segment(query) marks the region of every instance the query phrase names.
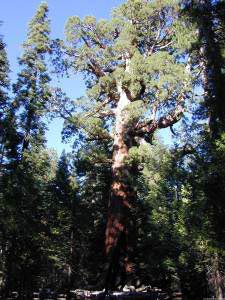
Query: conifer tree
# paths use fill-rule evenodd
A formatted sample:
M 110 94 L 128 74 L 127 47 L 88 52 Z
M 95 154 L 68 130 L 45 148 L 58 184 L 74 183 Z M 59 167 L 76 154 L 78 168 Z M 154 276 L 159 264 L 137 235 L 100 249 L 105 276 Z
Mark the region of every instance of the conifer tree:
M 15 118 L 15 114 L 14 110 L 12 106 L 11 100 L 8 94 L 10 85 L 9 76 L 9 63 L 7 57 L 6 46 L 1 35 L 0 37 L 0 208 L 0 237 L 1 259 L 1 270 L 3 277 L 6 270 L 5 260 L 6 256 L 7 245 L 8 239 L 7 233 L 8 225 L 7 215 L 8 211 L 4 200 L 6 187 L 7 177 L 8 173 L 11 168 L 12 161 L 12 157 L 16 157 L 17 151 L 18 140 L 16 130 Z
M 224 12 L 224 7 L 222 1 L 201 0 L 203 1 L 192 1 L 192 4 L 187 0 L 186 7 L 187 13 L 193 22 L 196 23 L 196 27 L 198 35 L 198 40 L 193 53 L 193 62 L 198 64 L 198 70 L 200 69 L 202 77 L 202 83 L 204 90 L 204 106 L 207 111 L 207 116 L 209 119 L 209 127 L 211 134 L 214 139 L 218 137 L 225 126 L 225 102 L 223 90 L 225 79 L 223 72 L 224 66 L 224 55 L 223 51 L 225 38 L 223 34 L 224 28 L 223 18 Z
M 19 125 L 21 129 L 22 140 L 21 151 L 27 150 L 32 143 L 35 145 L 43 145 L 44 139 L 45 123 L 44 125 L 43 117 L 46 112 L 46 107 L 50 97 L 50 88 L 49 86 L 50 78 L 48 74 L 46 57 L 50 52 L 50 41 L 49 34 L 50 32 L 48 14 L 48 8 L 47 3 L 43 2 L 39 7 L 35 15 L 29 24 L 28 34 L 26 42 L 23 45 L 24 52 L 22 56 L 19 60 L 20 65 L 22 69 L 18 76 L 17 83 L 12 86 L 15 94 L 17 105 L 20 109 L 20 118 Z
M 22 56 L 19 60 L 22 70 L 18 75 L 17 83 L 13 85 L 14 98 L 11 102 L 8 109 L 7 124 L 7 141 L 6 145 L 8 149 L 7 165 L 8 171 L 4 179 L 4 205 L 10 224 L 6 227 L 7 237 L 7 251 L 5 261 L 7 267 L 6 274 L 4 274 L 5 282 L 5 293 L 7 294 L 11 288 L 25 289 L 29 293 L 29 289 L 35 286 L 35 279 L 40 271 L 38 267 L 38 260 L 42 260 L 43 253 L 37 242 L 38 237 L 41 231 L 47 230 L 43 224 L 44 215 L 43 210 L 49 197 L 47 190 L 47 179 L 45 171 L 49 164 L 49 158 L 47 153 L 43 153 L 45 124 L 43 118 L 46 112 L 45 106 L 50 96 L 50 91 L 49 86 L 50 78 L 47 72 L 47 66 L 46 57 L 50 50 L 48 7 L 46 3 L 42 3 L 39 7 L 34 17 L 29 24 L 28 36 L 27 40 L 23 45 L 24 52 Z M 30 219 L 29 215 L 33 217 L 33 221 L 30 224 Z M 13 167 L 9 166 L 14 162 Z
M 2 165 L 4 153 L 4 149 L 5 145 L 4 144 L 6 132 L 5 134 L 5 126 L 6 116 L 9 109 L 9 99 L 7 94 L 9 86 L 9 76 L 8 78 L 9 72 L 9 65 L 8 61 L 4 42 L 2 36 L 0 36 L 0 165 Z
M 1 103 L 0 101 L 1 112 L 1 114 L 4 110 L 6 102 L 5 100 L 7 97 L 6 90 L 8 89 L 9 85 L 9 76 L 8 78 L 9 72 L 9 65 L 6 52 L 5 45 L 2 36 L 0 36 L 0 95 Z
M 66 26 L 66 33 L 69 44 L 67 49 L 71 64 L 75 71 L 84 73 L 87 85 L 87 97 L 78 100 L 76 105 L 80 107 L 75 115 L 67 114 L 68 110 L 60 112 L 66 116 L 67 133 L 80 131 L 80 135 L 88 140 L 109 139 L 113 140 L 112 155 L 112 171 L 111 194 L 105 244 L 106 252 L 110 258 L 106 289 L 115 287 L 115 280 L 118 261 L 123 267 L 126 273 L 132 273 L 133 268 L 129 258 L 132 254 L 132 247 L 129 243 L 130 215 L 137 195 L 133 187 L 133 169 L 126 163 L 131 147 L 144 142 L 150 142 L 155 131 L 162 128 L 171 127 L 180 120 L 185 110 L 185 102 L 190 91 L 189 78 L 185 68 L 186 57 L 181 55 L 187 50 L 182 47 L 180 40 L 182 24 L 179 23 L 178 16 L 179 7 L 175 1 L 159 1 L 129 0 L 115 10 L 112 20 L 108 21 L 104 20 L 97 22 L 94 17 L 86 17 L 82 20 L 78 17 L 70 17 Z M 119 260 L 119 256 L 124 258 Z
M 75 163 L 79 185 L 79 202 L 78 210 L 76 213 L 76 229 L 75 242 L 76 264 L 79 271 L 74 274 L 74 283 L 77 287 L 81 286 L 91 289 L 102 289 L 104 286 L 104 279 L 102 275 L 105 266 L 106 258 L 104 254 L 104 234 L 106 222 L 107 210 L 107 206 L 109 198 L 110 188 L 110 163 L 109 165 L 110 152 L 109 143 L 106 141 L 93 141 L 88 143 L 78 151 Z
M 211 258 L 209 261 L 208 282 L 212 289 L 215 296 L 220 299 L 224 298 L 224 285 L 223 281 L 224 263 L 224 251 L 225 239 L 224 241 L 225 225 L 224 219 L 225 207 L 224 203 L 225 197 L 225 174 L 221 166 L 225 163 L 224 158 L 221 154 L 221 149 L 224 148 L 225 122 L 225 99 L 223 89 L 225 82 L 225 77 L 223 73 L 225 58 L 223 50 L 225 40 L 223 35 L 224 27 L 223 21 L 218 14 L 218 8 L 220 11 L 220 15 L 224 15 L 224 8 L 221 1 L 216 1 L 204 0 L 199 3 L 196 8 L 197 14 L 197 21 L 199 29 L 200 57 L 200 62 L 202 63 L 203 71 L 204 100 L 203 104 L 209 124 L 209 134 L 204 132 L 205 139 L 203 146 L 206 150 L 205 155 L 205 159 L 203 168 L 205 169 L 205 178 L 206 183 L 204 187 L 206 202 L 206 207 L 209 217 L 211 232 L 210 238 L 212 247 Z
M 224 232 L 225 228 L 224 217 L 225 208 L 224 203 L 224 197 L 225 193 L 224 189 L 225 175 L 222 166 L 224 166 L 224 158 L 221 154 L 221 149 L 224 149 L 225 111 L 225 102 L 223 88 L 225 82 L 224 69 L 225 58 L 224 53 L 224 5 L 223 1 L 200 0 L 202 1 L 183 1 L 186 15 L 191 22 L 195 24 L 197 39 L 195 44 L 191 51 L 191 57 L 193 74 L 197 71 L 196 77 L 197 87 L 201 87 L 203 91 L 202 100 L 199 106 L 194 107 L 194 126 L 197 128 L 199 137 L 194 167 L 198 175 L 195 180 L 198 181 L 198 190 L 204 193 L 204 201 L 198 197 L 195 198 L 196 203 L 199 203 L 204 213 L 201 220 L 204 230 L 203 235 L 200 229 L 198 234 L 204 236 L 205 242 L 209 244 L 205 249 L 207 257 L 203 266 L 208 287 L 216 297 L 220 299 L 224 297 L 224 285 L 223 281 L 224 263 Z M 193 188 L 196 184 L 192 182 L 191 185 Z
M 64 276 L 62 284 L 66 288 L 70 288 L 73 283 L 73 279 L 77 270 L 77 266 L 74 262 L 74 257 L 77 250 L 74 244 L 77 237 L 76 231 L 77 227 L 76 221 L 77 207 L 76 195 L 77 185 L 73 168 L 71 166 L 71 161 L 68 155 L 63 151 L 57 165 L 55 177 L 52 183 L 52 199 L 51 204 L 49 207 L 49 215 L 53 217 L 51 221 L 51 229 L 53 236 L 53 241 L 50 245 L 50 255 L 54 258 L 54 262 L 58 269 L 64 270 Z

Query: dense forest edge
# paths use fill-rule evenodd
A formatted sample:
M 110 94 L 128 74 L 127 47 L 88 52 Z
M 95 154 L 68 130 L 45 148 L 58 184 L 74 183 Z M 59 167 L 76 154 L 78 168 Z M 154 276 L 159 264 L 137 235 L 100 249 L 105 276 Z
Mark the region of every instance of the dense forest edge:
M 10 70 L 4 36 L 0 35 L 0 298 L 5 299 L 15 290 L 29 300 L 34 291 L 46 288 L 65 293 L 77 289 L 114 291 L 130 285 L 136 289 L 147 286 L 160 288 L 169 295 L 180 291 L 184 300 L 198 300 L 206 298 L 225 299 L 225 55 L 225 2 L 220 0 L 128 0 L 114 10 L 110 19 L 98 20 L 92 16 L 83 17 L 71 16 L 66 23 L 64 40 L 52 37 L 47 2 L 42 2 L 30 22 L 19 63 L 20 69 L 15 82 L 10 82 Z M 63 152 L 59 158 L 55 151 L 47 148 L 45 135 L 50 120 L 63 118 L 62 140 L 73 143 L 72 153 Z M 60 78 L 81 73 L 87 89 L 83 97 L 71 100 L 61 88 L 52 85 L 52 76 Z M 164 144 L 157 135 L 166 127 L 173 134 L 173 143 L 169 146 Z

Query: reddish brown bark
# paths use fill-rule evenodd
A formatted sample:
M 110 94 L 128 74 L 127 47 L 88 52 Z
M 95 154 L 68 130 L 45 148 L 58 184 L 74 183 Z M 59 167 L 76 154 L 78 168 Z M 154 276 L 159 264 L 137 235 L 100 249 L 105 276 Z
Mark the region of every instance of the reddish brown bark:
M 116 277 L 118 272 L 128 273 L 132 271 L 131 264 L 128 257 L 129 249 L 127 241 L 128 239 L 129 226 L 128 222 L 129 218 L 129 214 L 131 206 L 130 201 L 133 196 L 132 188 L 130 182 L 130 175 L 129 166 L 126 165 L 126 158 L 128 157 L 129 149 L 131 145 L 131 141 L 130 141 L 126 131 L 126 117 L 124 113 L 124 109 L 130 102 L 125 92 L 120 88 L 118 88 L 120 95 L 120 97 L 117 108 L 115 112 L 116 121 L 115 128 L 113 152 L 111 197 L 109 205 L 109 212 L 106 232 L 105 249 L 110 261 L 109 262 L 109 266 L 107 278 L 106 289 L 110 288 L 111 289 L 115 288 Z M 120 269 L 122 265 L 123 270 Z

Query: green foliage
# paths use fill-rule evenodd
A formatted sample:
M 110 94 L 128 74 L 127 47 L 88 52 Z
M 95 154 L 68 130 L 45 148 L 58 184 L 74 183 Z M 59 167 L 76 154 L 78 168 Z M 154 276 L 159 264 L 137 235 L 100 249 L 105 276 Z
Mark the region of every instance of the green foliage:
M 136 121 L 132 123 L 132 127 L 140 121 L 148 120 L 150 113 L 157 109 L 157 116 L 162 116 L 168 111 L 175 109 L 179 102 L 179 95 L 183 94 L 187 95 L 191 90 L 191 78 L 185 67 L 187 62 L 185 55 L 182 62 L 176 54 L 185 54 L 194 42 L 194 37 L 190 38 L 187 43 L 181 41 L 181 36 L 187 40 L 186 28 L 183 21 L 179 20 L 179 6 L 177 1 L 137 1 L 127 1 L 115 10 L 112 19 L 108 21 L 104 20 L 97 21 L 94 17 L 88 16 L 82 20 L 78 17 L 70 17 L 66 25 L 67 49 L 68 59 L 75 72 L 83 72 L 87 86 L 87 95 L 90 99 L 88 106 L 82 109 L 86 111 L 95 112 L 95 101 L 99 103 L 98 115 L 103 119 L 105 115 L 100 113 L 105 111 L 105 105 L 100 105 L 108 97 L 107 109 L 115 109 L 118 96 L 118 83 L 129 95 L 131 102 L 127 110 L 133 115 L 134 109 L 138 111 L 142 104 L 149 114 L 137 113 L 135 117 L 131 116 Z M 86 124 L 85 117 L 76 128 L 83 130 Z M 106 118 L 113 122 L 114 116 L 109 114 Z M 87 126 L 87 135 L 90 130 Z
M 5 88 L 8 88 L 9 86 L 9 80 L 8 76 L 9 70 L 9 63 L 8 63 L 6 51 L 4 42 L 1 36 L 0 37 L 0 89 L 0 97 L 1 99 L 0 106 L 2 110 L 4 107 L 5 92 Z
M 130 125 L 128 124 L 132 124 L 137 120 L 141 120 L 139 119 L 144 118 L 145 113 L 147 112 L 147 108 L 144 106 L 142 101 L 141 100 L 137 100 L 137 101 L 131 103 L 131 105 L 130 105 L 124 109 L 123 113 L 124 115 L 125 118 L 126 116 L 128 126 Z
M 1 165 L 3 161 L 4 151 L 4 144 L 6 141 L 6 136 L 7 120 L 7 116 L 10 104 L 9 98 L 7 92 L 8 94 L 9 84 L 9 63 L 7 57 L 7 55 L 4 42 L 2 37 L 0 34 L 0 156 L 0 163 Z
M 50 79 L 47 68 L 46 55 L 50 53 L 50 41 L 49 34 L 50 32 L 48 15 L 48 7 L 46 3 L 41 3 L 34 17 L 29 24 L 29 28 L 26 42 L 23 45 L 24 52 L 22 56 L 19 60 L 19 62 L 22 67 L 21 71 L 18 75 L 17 83 L 13 85 L 13 89 L 15 96 L 16 107 L 20 109 L 20 119 L 19 126 L 23 137 L 22 146 L 22 151 L 28 148 L 31 144 L 35 145 L 42 144 L 44 140 L 45 125 L 42 118 L 46 113 L 49 100 L 50 100 L 51 94 L 49 85 Z
M 49 51 L 49 36 L 50 30 L 48 16 L 47 17 L 48 11 L 48 6 L 46 2 L 42 2 L 37 10 L 35 15 L 29 24 L 28 37 L 27 41 L 24 44 L 24 48 L 28 50 L 33 50 L 39 54 L 43 54 Z M 36 63 L 41 65 L 38 66 L 44 68 L 44 66 L 38 62 Z
M 50 196 L 48 188 L 54 174 L 54 157 L 51 157 L 47 151 L 39 148 L 40 149 L 34 149 L 33 153 L 25 152 L 23 157 L 23 161 L 12 174 L 4 177 L 4 200 L 3 204 L 5 208 L 4 227 L 3 231 L 6 235 L 3 241 L 7 245 L 8 249 L 5 253 L 6 269 L 5 278 L 6 289 L 18 289 L 21 283 L 24 290 L 35 288 L 37 277 L 43 267 L 43 257 L 44 239 L 40 239 L 48 233 L 47 225 L 46 206 Z
M 74 285 L 77 287 L 83 287 L 91 289 L 96 288 L 101 290 L 104 286 L 104 276 L 105 272 L 104 268 L 106 261 L 104 250 L 104 244 L 107 210 L 107 206 L 110 195 L 110 186 L 111 182 L 110 173 L 110 164 L 109 160 L 110 156 L 110 145 L 106 142 L 92 142 L 84 146 L 78 153 L 77 159 L 75 162 L 79 183 L 79 207 L 76 216 L 76 228 L 79 238 L 75 238 L 75 247 L 77 255 L 76 259 L 74 279 Z
M 186 18 L 183 16 L 175 22 L 173 26 L 176 33 L 176 36 L 174 36 L 174 41 L 177 49 L 179 49 L 184 52 L 188 50 L 188 51 L 192 49 L 194 44 L 197 43 L 197 27 L 195 23 L 189 21 L 188 18 Z
M 215 147 L 217 158 L 218 156 L 218 161 L 222 163 L 220 165 L 221 167 L 220 173 L 221 172 L 225 171 L 224 170 L 223 165 L 224 160 L 225 162 L 225 133 L 223 133 L 220 138 L 215 141 L 215 143 L 216 149 Z M 218 165 L 217 167 L 219 167 Z
M 47 58 L 53 48 L 49 36 L 48 4 L 42 2 L 29 26 L 27 40 L 23 45 L 24 52 L 19 61 L 22 69 L 14 86 L 15 97 L 11 100 L 7 94 L 9 86 L 9 68 L 4 41 L 0 38 L 0 120 L 1 124 L 0 175 L 1 184 L 0 199 L 0 285 L 5 291 L 4 298 L 8 296 L 7 292 L 13 290 L 28 291 L 48 286 L 59 289 L 81 288 L 100 289 L 104 287 L 106 259 L 104 249 L 105 229 L 112 177 L 111 171 L 115 118 L 119 96 L 119 88 L 123 89 L 129 101 L 122 111 L 120 116 L 125 124 L 124 129 L 125 143 L 129 149 L 129 154 L 124 163 L 130 171 L 129 178 L 124 178 L 132 187 L 137 196 L 131 204 L 130 219 L 132 231 L 131 243 L 134 272 L 127 280 L 128 284 L 139 286 L 143 284 L 161 287 L 169 292 L 181 290 L 185 299 L 200 299 L 213 296 L 219 298 L 224 287 L 225 204 L 224 200 L 225 174 L 225 141 L 222 98 L 221 90 L 224 80 L 224 23 L 223 16 L 224 4 L 220 1 L 184 1 L 180 2 L 171 0 L 160 1 L 128 0 L 115 10 L 111 20 L 98 20 L 94 17 L 70 17 L 66 26 L 67 46 L 57 39 L 55 47 L 62 51 L 64 68 L 72 67 L 74 71 L 83 73 L 87 84 L 87 92 L 85 97 L 72 101 L 60 91 L 56 89 L 56 101 L 60 102 L 60 114 L 66 118 L 63 134 L 65 139 L 74 135 L 78 146 L 72 156 L 63 153 L 59 160 L 54 152 L 45 149 L 44 142 L 45 124 L 44 120 L 51 97 Z M 204 90 L 200 105 L 199 97 L 194 95 L 190 107 L 195 116 L 182 126 L 180 138 L 176 138 L 177 145 L 170 150 L 156 139 L 150 144 L 145 134 L 136 137 L 134 131 L 146 122 L 150 126 L 168 114 L 170 119 L 183 97 L 188 98 L 195 84 Z M 200 66 L 212 71 L 215 66 L 218 75 L 212 80 L 207 72 L 203 74 L 206 81 L 199 78 Z M 210 4 L 212 9 L 200 14 L 203 4 Z M 204 19 L 206 15 L 212 22 L 212 29 Z M 211 48 L 204 52 L 199 51 L 209 44 Z M 213 90 L 216 98 L 209 98 Z M 196 146 L 188 148 L 191 143 Z M 204 121 L 210 119 L 209 124 Z

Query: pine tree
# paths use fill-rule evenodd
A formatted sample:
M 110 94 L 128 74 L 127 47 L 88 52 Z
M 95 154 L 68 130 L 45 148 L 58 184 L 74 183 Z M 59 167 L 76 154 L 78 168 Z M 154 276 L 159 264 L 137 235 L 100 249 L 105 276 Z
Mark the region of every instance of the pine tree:
M 51 204 L 49 207 L 49 215 L 52 216 L 51 225 L 51 231 L 53 236 L 52 243 L 50 243 L 50 249 L 47 251 L 52 258 L 57 271 L 63 270 L 63 274 L 60 285 L 67 289 L 74 283 L 74 277 L 77 271 L 77 266 L 74 262 L 77 250 L 75 246 L 75 241 L 77 238 L 77 209 L 78 205 L 77 200 L 77 185 L 73 168 L 72 169 L 70 157 L 63 151 L 57 165 L 56 174 L 51 186 L 52 198 Z
M 109 165 L 110 149 L 108 141 L 94 141 L 88 143 L 78 151 L 75 163 L 79 185 L 78 210 L 76 214 L 76 230 L 77 234 L 75 235 L 76 263 L 78 271 L 75 275 L 75 284 L 79 289 L 79 286 L 90 289 L 100 289 L 104 288 L 104 281 L 102 275 L 106 271 L 104 267 L 106 261 L 104 253 L 104 233 L 106 224 L 107 210 L 107 204 L 109 199 L 110 187 L 110 163 Z
M 9 72 L 9 65 L 8 61 L 4 42 L 2 36 L 0 36 L 0 175 L 2 178 L 2 170 L 1 172 L 5 149 L 5 126 L 6 118 L 8 107 L 8 99 L 7 90 L 9 87 L 9 76 L 8 78 Z M 1 177 L 0 182 L 3 181 Z
M 13 115 L 10 108 L 11 104 L 10 99 L 8 94 L 9 90 L 9 63 L 7 58 L 6 47 L 3 40 L 3 36 L 0 36 L 0 208 L 0 245 L 1 253 L 0 257 L 1 262 L 0 267 L 0 271 L 3 276 L 6 270 L 5 260 L 6 256 L 7 242 L 7 230 L 8 224 L 7 217 L 7 211 L 4 200 L 5 184 L 5 179 L 7 172 L 9 168 L 6 163 L 6 160 L 9 159 L 9 153 L 12 152 L 12 143 L 11 142 L 12 132 L 14 132 L 14 123 L 10 124 Z
M 13 89 L 15 96 L 8 107 L 8 112 L 6 120 L 6 124 L 8 127 L 5 145 L 7 150 L 7 171 L 4 177 L 4 203 L 5 212 L 8 216 L 6 229 L 7 237 L 7 250 L 5 256 L 6 273 L 4 274 L 5 290 L 6 294 L 13 289 L 28 291 L 35 286 L 42 262 L 43 252 L 40 245 L 43 241 L 39 237 L 42 231 L 48 230 L 43 224 L 43 210 L 50 196 L 47 190 L 48 181 L 45 172 L 49 165 L 49 156 L 43 151 L 45 125 L 43 118 L 46 112 L 46 104 L 49 99 L 50 95 L 49 83 L 50 79 L 47 73 L 46 55 L 51 52 L 49 46 L 50 42 L 49 35 L 49 21 L 47 16 L 48 10 L 47 4 L 42 3 L 36 13 L 29 26 L 28 37 L 27 41 L 23 44 L 24 52 L 18 63 L 24 68 L 19 74 L 17 83 L 13 85 Z
M 0 36 L 0 97 L 1 101 L 0 103 L 1 113 L 4 111 L 6 105 L 7 93 L 8 92 L 6 92 L 9 87 L 9 65 L 8 61 L 4 42 L 2 36 Z M 2 118 L 1 114 L 0 116 Z
M 215 296 L 219 298 L 224 298 L 224 291 L 223 276 L 224 268 L 224 232 L 225 228 L 224 217 L 225 206 L 224 205 L 225 196 L 224 186 L 225 178 L 224 173 L 220 166 L 225 163 L 221 154 L 221 150 L 224 144 L 225 116 L 225 102 L 223 88 L 225 81 L 225 77 L 223 72 L 225 60 L 223 48 L 224 48 L 224 23 L 223 19 L 224 13 L 224 5 L 223 1 L 216 1 L 204 0 L 200 1 L 187 2 L 186 13 L 195 24 L 198 31 L 198 40 L 192 52 L 193 66 L 200 68 L 201 80 L 197 83 L 203 87 L 203 100 L 195 115 L 195 122 L 204 120 L 206 124 L 197 126 L 201 128 L 200 135 L 201 139 L 197 154 L 205 158 L 196 162 L 196 168 L 202 172 L 200 180 L 203 184 L 202 189 L 205 195 L 205 203 L 202 208 L 205 210 L 209 235 L 205 235 L 206 240 L 210 240 L 207 251 L 208 255 L 208 259 L 206 268 L 208 268 L 208 284 L 212 289 Z
M 5 142 L 5 124 L 7 112 L 9 108 L 9 99 L 7 94 L 9 86 L 9 65 L 8 61 L 4 42 L 2 36 L 0 36 L 0 164 L 1 166 L 3 162 Z
M 46 57 L 50 52 L 50 41 L 49 34 L 50 32 L 48 14 L 48 8 L 47 3 L 42 3 L 39 7 L 35 15 L 29 24 L 27 40 L 23 45 L 24 52 L 22 56 L 19 60 L 20 65 L 22 66 L 22 70 L 18 75 L 18 82 L 12 86 L 15 94 L 15 100 L 20 111 L 20 124 L 22 139 L 21 151 L 28 150 L 31 145 L 42 145 L 44 141 L 44 134 L 46 126 L 43 120 L 43 117 L 46 113 L 46 107 L 51 95 L 49 86 L 50 78 L 48 74 Z
M 223 90 L 224 80 L 225 80 L 223 72 L 224 66 L 224 56 L 223 49 L 225 40 L 223 35 L 224 27 L 223 20 L 224 8 L 221 1 L 201 0 L 203 1 L 194 1 L 190 4 L 187 0 L 187 12 L 192 20 L 192 22 L 195 22 L 198 34 L 198 40 L 195 48 L 198 52 L 194 51 L 194 55 L 198 55 L 193 60 L 202 70 L 202 83 L 204 90 L 204 106 L 207 111 L 207 116 L 209 119 L 209 127 L 211 134 L 214 139 L 219 136 L 221 129 L 225 126 L 224 122 L 225 118 L 225 103 Z

